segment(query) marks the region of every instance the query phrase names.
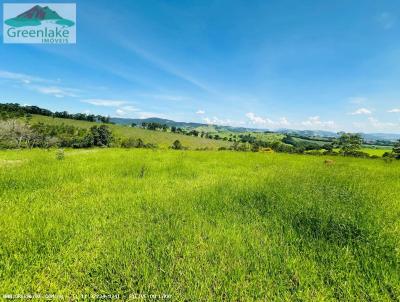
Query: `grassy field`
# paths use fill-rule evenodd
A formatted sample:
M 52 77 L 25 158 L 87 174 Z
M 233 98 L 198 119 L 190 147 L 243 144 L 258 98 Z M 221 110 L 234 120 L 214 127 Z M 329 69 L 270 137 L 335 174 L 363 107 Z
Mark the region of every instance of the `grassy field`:
M 172 301 L 332 301 L 397 301 L 400 296 L 400 162 L 386 163 L 382 160 L 372 160 L 338 157 L 333 158 L 334 164 L 326 165 L 322 156 L 225 152 L 168 151 L 154 150 L 93 149 L 67 151 L 64 160 L 56 160 L 55 151 L 29 150 L 0 152 L 0 294 L 10 293 L 119 294 L 126 299 L 129 294 L 169 294 Z
M 220 140 L 216 140 L 190 136 L 168 132 L 146 130 L 141 128 L 135 128 L 119 125 L 109 125 L 109 126 L 115 135 L 120 138 L 127 138 L 131 137 L 136 139 L 141 138 L 146 143 L 151 143 L 156 144 L 161 148 L 165 149 L 171 146 L 175 140 L 179 140 L 183 146 L 193 150 L 199 148 L 206 148 L 211 150 L 215 150 L 221 147 L 229 147 L 232 143 Z M 39 122 L 52 125 L 65 124 L 83 128 L 89 128 L 98 123 L 68 119 L 56 118 L 38 115 L 34 115 L 31 121 L 32 124 Z
M 362 151 L 368 153 L 370 155 L 374 155 L 379 156 L 381 157 L 385 152 L 389 152 L 389 154 L 392 150 L 392 148 L 387 147 L 385 148 L 362 148 L 361 152 Z

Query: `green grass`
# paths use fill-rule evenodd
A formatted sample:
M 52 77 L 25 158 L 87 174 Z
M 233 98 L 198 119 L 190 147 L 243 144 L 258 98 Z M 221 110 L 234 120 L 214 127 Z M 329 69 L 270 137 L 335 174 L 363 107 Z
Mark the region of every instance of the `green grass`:
M 368 153 L 369 155 L 373 155 L 382 156 L 385 152 L 389 152 L 389 154 L 392 150 L 393 149 L 386 148 L 382 149 L 378 148 L 362 148 L 362 150 L 360 151 Z
M 55 150 L 0 151 L 0 293 L 119 294 L 170 294 L 173 301 L 394 301 L 400 297 L 400 242 L 400 162 L 334 157 L 334 165 L 323 164 L 326 157 L 259 153 L 102 149 L 66 151 L 65 160 L 55 160 Z
M 119 125 L 109 125 L 115 135 L 120 138 L 126 138 L 130 137 L 135 138 L 141 138 L 146 143 L 151 143 L 156 144 L 161 148 L 165 149 L 171 146 L 175 140 L 179 140 L 183 146 L 193 150 L 200 148 L 206 148 L 211 150 L 215 150 L 221 147 L 229 147 L 232 143 L 220 140 L 216 140 L 190 136 L 168 132 L 146 130 L 141 128 L 135 128 Z M 99 123 L 58 118 L 54 118 L 40 115 L 34 115 L 32 118 L 31 123 L 43 122 L 43 123 L 52 125 L 65 124 L 83 128 L 89 128 Z

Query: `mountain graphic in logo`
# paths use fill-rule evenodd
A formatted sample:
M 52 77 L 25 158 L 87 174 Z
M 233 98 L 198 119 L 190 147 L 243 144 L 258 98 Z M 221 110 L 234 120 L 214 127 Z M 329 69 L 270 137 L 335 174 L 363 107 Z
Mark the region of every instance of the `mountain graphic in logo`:
M 35 26 L 41 25 L 43 21 L 53 22 L 57 24 L 65 27 L 69 27 L 75 24 L 73 21 L 66 19 L 62 18 L 57 12 L 49 8 L 48 6 L 42 7 L 40 5 L 36 5 L 30 9 L 14 18 L 9 19 L 4 21 L 7 25 L 14 27 Z

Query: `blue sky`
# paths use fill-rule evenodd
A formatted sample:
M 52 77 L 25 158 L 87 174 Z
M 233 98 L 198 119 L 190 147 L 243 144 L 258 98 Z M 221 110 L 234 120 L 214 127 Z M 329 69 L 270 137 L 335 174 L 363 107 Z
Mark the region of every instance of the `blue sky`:
M 77 45 L 42 45 L 0 44 L 0 102 L 15 102 L 40 106 L 54 110 L 66 110 L 72 112 L 88 112 L 121 117 L 163 117 L 181 121 L 192 121 L 271 129 L 286 128 L 400 133 L 400 4 L 397 0 L 389 1 L 289 1 L 181 0 L 155 1 L 149 0 L 77 1 Z

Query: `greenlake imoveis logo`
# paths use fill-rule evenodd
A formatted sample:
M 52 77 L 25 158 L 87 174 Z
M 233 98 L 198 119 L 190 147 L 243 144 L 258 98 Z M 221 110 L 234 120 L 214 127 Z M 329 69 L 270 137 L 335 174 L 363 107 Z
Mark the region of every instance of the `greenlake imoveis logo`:
M 76 3 L 52 3 L 46 4 L 42 3 L 38 4 L 25 3 L 11 4 L 6 2 L 3 6 L 3 26 L 3 35 L 4 43 L 28 43 L 51 44 L 72 44 L 76 43 Z

